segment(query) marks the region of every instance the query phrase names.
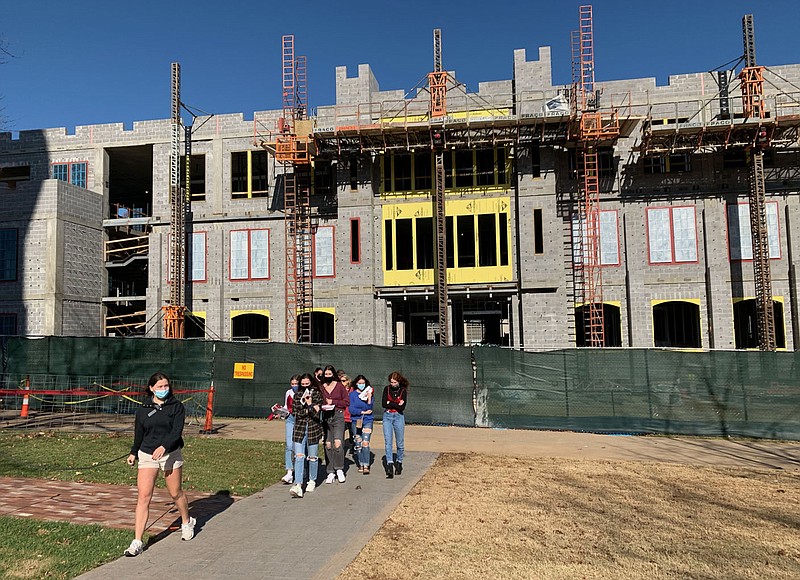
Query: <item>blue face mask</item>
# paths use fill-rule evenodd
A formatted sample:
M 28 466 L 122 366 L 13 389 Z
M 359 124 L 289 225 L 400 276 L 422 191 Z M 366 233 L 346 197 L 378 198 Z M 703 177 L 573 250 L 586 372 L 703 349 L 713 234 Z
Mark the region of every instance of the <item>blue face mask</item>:
M 366 388 L 366 384 L 362 384 L 360 383 L 356 385 L 358 391 L 363 391 L 364 388 Z
M 299 386 L 295 384 L 296 385 L 290 385 L 291 390 L 295 392 L 298 390 Z
M 165 400 L 169 393 L 169 389 L 165 389 L 161 390 L 156 390 L 152 393 L 161 400 Z

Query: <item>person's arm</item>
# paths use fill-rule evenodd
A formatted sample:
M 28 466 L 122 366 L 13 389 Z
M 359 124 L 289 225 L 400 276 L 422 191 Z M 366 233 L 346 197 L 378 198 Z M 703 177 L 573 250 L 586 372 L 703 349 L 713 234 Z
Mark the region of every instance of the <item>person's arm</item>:
M 319 389 L 315 389 L 312 393 L 312 405 L 309 407 L 308 412 L 311 417 L 316 417 L 319 415 L 321 407 L 324 403 L 323 396 Z
M 127 462 L 129 465 L 133 465 L 135 461 L 143 439 L 143 426 L 140 420 L 140 415 L 138 412 L 135 416 L 135 423 L 134 440 Z
M 403 388 L 400 392 L 400 398 L 401 402 L 395 405 L 395 407 L 401 414 L 405 410 L 407 402 L 407 389 Z
M 385 386 L 383 391 L 382 398 L 382 407 L 387 410 L 390 409 L 394 408 L 390 402 L 388 397 L 389 391 L 389 386 Z

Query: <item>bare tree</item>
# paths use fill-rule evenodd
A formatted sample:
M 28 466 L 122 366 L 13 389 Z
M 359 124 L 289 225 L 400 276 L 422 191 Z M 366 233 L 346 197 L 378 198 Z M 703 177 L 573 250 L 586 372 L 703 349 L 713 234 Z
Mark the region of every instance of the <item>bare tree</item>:
M 10 52 L 8 43 L 6 39 L 0 36 L 0 65 L 5 64 L 12 58 L 18 58 L 11 52 Z M 0 106 L 0 130 L 6 130 L 9 123 L 7 116 L 5 114 L 5 107 Z M 2 101 L 4 95 L 0 95 L 0 101 Z

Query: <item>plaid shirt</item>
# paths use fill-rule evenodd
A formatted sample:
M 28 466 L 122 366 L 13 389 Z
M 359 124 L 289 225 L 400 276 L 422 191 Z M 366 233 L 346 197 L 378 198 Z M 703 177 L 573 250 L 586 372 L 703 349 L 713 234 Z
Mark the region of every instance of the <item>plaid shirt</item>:
M 308 429 L 308 444 L 317 444 L 323 435 L 323 429 L 321 419 L 321 411 L 315 411 L 313 405 L 317 405 L 321 406 L 324 402 L 322 394 L 319 389 L 311 389 L 312 398 L 312 406 L 306 407 L 300 399 L 304 387 L 300 387 L 293 406 L 293 414 L 296 420 L 293 432 L 292 439 L 295 442 L 302 442 L 306 434 L 306 426 Z

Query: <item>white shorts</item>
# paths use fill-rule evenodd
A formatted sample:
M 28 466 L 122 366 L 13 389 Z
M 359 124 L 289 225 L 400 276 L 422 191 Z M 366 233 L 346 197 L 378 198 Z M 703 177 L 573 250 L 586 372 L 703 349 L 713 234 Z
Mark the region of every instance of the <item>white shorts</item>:
M 163 471 L 169 471 L 183 466 L 184 462 L 181 451 L 182 450 L 178 449 L 172 452 L 164 454 L 160 459 L 154 460 L 151 454 L 146 453 L 140 450 L 138 452 L 138 469 L 149 468 L 161 469 Z

